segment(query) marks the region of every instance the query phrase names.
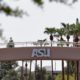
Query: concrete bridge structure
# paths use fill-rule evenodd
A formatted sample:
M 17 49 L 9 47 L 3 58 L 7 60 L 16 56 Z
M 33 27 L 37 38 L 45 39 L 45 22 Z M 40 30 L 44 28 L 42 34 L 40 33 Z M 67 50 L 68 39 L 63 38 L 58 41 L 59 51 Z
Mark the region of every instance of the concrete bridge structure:
M 75 61 L 77 65 L 76 64 L 77 69 L 76 73 L 77 77 L 76 76 L 75 80 L 80 80 L 80 47 L 62 47 L 50 46 L 52 47 L 48 46 L 27 46 L 25 47 L 21 47 L 7 48 L 0 48 L 0 61 L 13 61 L 24 60 L 22 61 L 27 60 L 62 60 L 62 80 L 66 80 L 64 78 L 64 60 L 69 61 Z M 52 70 L 52 74 L 53 76 L 53 72 Z M 69 80 L 68 78 L 67 80 Z M 52 66 L 53 68 L 53 65 Z

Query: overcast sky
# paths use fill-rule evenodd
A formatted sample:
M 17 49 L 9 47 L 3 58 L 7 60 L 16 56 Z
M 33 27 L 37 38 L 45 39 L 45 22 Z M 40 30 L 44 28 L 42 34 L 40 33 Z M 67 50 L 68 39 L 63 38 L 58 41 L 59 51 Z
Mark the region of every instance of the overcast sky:
M 76 18 L 79 18 L 80 20 L 80 2 L 77 3 L 72 6 L 68 6 L 58 3 L 54 3 L 56 2 L 49 3 L 48 0 L 45 0 L 45 4 L 44 4 L 43 8 L 38 7 L 37 5 L 32 2 L 30 1 L 32 0 L 22 0 L 18 1 L 4 0 L 13 8 L 15 8 L 18 4 L 18 6 L 29 14 L 29 16 L 23 16 L 23 18 L 18 18 L 7 16 L 3 14 L 0 14 L 0 22 L 2 25 L 1 27 L 4 31 L 4 35 L 8 41 L 9 37 L 13 37 L 13 38 L 15 42 L 18 42 L 23 41 L 21 42 L 30 41 L 38 41 L 36 40 L 47 38 L 48 40 L 48 35 L 44 34 L 44 31 L 46 27 L 61 27 L 61 23 L 60 25 L 61 22 L 67 23 L 71 23 L 75 22 Z

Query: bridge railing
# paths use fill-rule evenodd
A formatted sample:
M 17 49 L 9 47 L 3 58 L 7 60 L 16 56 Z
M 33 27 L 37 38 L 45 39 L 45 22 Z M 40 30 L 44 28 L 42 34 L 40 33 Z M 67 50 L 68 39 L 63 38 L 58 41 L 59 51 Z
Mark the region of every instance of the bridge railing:
M 51 42 L 49 41 L 44 42 L 30 41 L 31 42 L 27 41 L 29 42 L 14 42 L 14 46 L 17 47 L 50 47 L 51 46 Z M 52 47 L 55 47 L 53 46 L 58 47 L 56 46 L 61 47 L 80 47 L 80 42 L 76 43 L 77 42 L 73 42 L 59 41 L 52 41 Z M 6 48 L 8 43 L 0 43 L 0 48 Z M 67 46 L 67 44 L 68 44 L 68 45 Z

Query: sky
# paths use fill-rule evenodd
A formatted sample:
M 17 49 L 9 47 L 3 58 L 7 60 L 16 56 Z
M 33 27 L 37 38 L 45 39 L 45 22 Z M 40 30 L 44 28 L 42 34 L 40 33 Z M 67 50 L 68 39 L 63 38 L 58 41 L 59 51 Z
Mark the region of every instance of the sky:
M 4 14 L 0 14 L 0 22 L 2 25 L 0 26 L 3 30 L 4 31 L 3 34 L 6 38 L 8 41 L 10 37 L 12 37 L 15 43 L 16 42 L 23 42 L 32 41 L 36 41 L 40 39 L 41 39 L 41 40 L 45 38 L 48 39 L 49 39 L 48 35 L 46 34 L 44 34 L 45 28 L 48 27 L 61 27 L 61 22 L 67 23 L 71 23 L 75 22 L 76 18 L 80 18 L 80 12 L 79 14 L 80 5 L 79 7 L 80 3 L 80 2 L 77 3 L 72 6 L 67 6 L 63 4 L 57 3 L 55 2 L 49 3 L 48 0 L 44 0 L 45 2 L 43 6 L 43 8 L 42 8 L 35 4 L 30 0 L 17 0 L 19 1 L 14 0 L 16 1 L 12 0 L 14 1 L 8 0 L 3 0 L 6 1 L 8 5 L 12 7 L 13 9 L 17 7 L 17 6 L 21 9 L 22 9 L 29 14 L 26 16 L 25 14 L 22 18 L 16 17 L 18 18 L 11 16 L 7 16 Z
M 78 18 L 79 18 L 80 21 L 80 0 L 79 2 L 74 4 L 75 5 L 69 6 L 59 3 L 54 2 L 50 3 L 49 4 L 48 0 L 44 0 L 45 2 L 42 9 L 41 7 L 40 7 L 35 4 L 30 0 L 16 0 L 18 1 L 14 0 L 12 1 L 10 0 L 3 0 L 6 1 L 8 5 L 10 5 L 13 9 L 17 7 L 17 6 L 21 9 L 22 9 L 29 14 L 26 16 L 25 14 L 22 18 L 18 17 L 11 16 L 7 16 L 4 14 L 0 14 L 0 24 L 1 24 L 0 28 L 2 28 L 4 32 L 3 31 L 3 36 L 6 37 L 6 40 L 9 40 L 10 37 L 12 37 L 15 43 L 16 42 L 21 42 L 34 41 L 45 39 L 45 38 L 49 40 L 49 38 L 47 34 L 44 34 L 45 28 L 48 27 L 57 27 L 55 28 L 61 27 L 61 22 L 68 23 L 75 23 L 77 17 Z

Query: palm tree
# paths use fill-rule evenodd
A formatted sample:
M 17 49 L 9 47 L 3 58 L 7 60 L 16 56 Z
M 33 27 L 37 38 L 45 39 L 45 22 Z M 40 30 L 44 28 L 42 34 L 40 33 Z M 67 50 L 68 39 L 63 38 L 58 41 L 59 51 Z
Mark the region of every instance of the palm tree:
M 59 41 L 61 42 L 60 44 L 61 47 L 63 47 L 63 43 L 61 43 L 66 40 L 63 39 L 64 32 L 64 28 L 60 28 L 56 30 L 57 33 L 60 37 Z
M 67 34 L 66 39 L 67 37 L 67 42 L 69 42 L 70 36 L 71 35 L 73 35 L 74 39 L 73 37 L 74 41 L 73 39 L 74 43 L 76 43 L 76 45 L 73 46 L 78 46 L 77 42 L 78 44 L 79 39 L 78 36 L 78 32 L 80 32 L 80 26 L 79 21 L 80 20 L 76 19 L 76 24 L 71 24 L 71 25 L 63 23 L 62 24 L 64 28 L 65 34 L 66 36 Z M 69 73 L 73 74 L 72 73 L 77 71 L 76 70 L 77 64 L 76 66 L 77 62 L 76 63 L 73 61 L 67 61 L 67 80 L 69 80 Z M 76 78 L 76 73 L 75 74 L 75 80 Z M 66 45 L 69 46 L 69 44 Z
M 69 41 L 70 37 L 70 25 L 69 24 L 61 23 L 64 29 L 64 33 L 66 36 L 67 42 L 70 42 Z M 68 48 L 69 44 L 69 43 L 67 45 Z
M 80 36 L 80 24 L 78 18 L 76 19 L 75 30 L 75 35 L 76 35 L 74 39 L 74 43 L 75 41 L 77 45 L 74 46 L 79 47 L 80 44 L 78 44 L 79 40 L 78 36 Z M 76 68 L 75 77 L 77 76 L 77 80 L 78 80 L 79 76 L 79 61 L 75 61 L 77 62 L 74 64 L 76 64 L 75 67 Z
M 66 24 L 61 24 L 65 27 L 67 27 L 67 29 L 68 29 L 66 33 L 70 35 L 73 35 L 73 44 L 74 42 L 73 46 L 76 47 L 80 46 L 78 44 L 79 39 L 78 36 L 80 33 L 80 24 L 78 19 L 76 19 L 76 24 L 73 24 L 75 23 L 68 25 L 70 24 L 64 25 Z M 77 64 L 78 66 L 78 61 L 74 62 L 75 61 L 68 61 L 67 65 L 69 66 L 68 71 L 68 75 L 71 71 L 71 75 L 74 71 L 75 73 L 75 80 L 76 78 L 76 77 L 78 74 L 76 74 L 76 70 L 77 72 L 78 73 Z M 65 30 L 66 32 L 66 29 Z M 67 39 L 67 41 L 68 41 L 68 40 Z M 68 79 L 67 78 L 67 80 L 68 80 Z
M 56 29 L 54 28 L 45 28 L 44 34 L 45 33 L 50 35 L 50 37 L 49 38 L 51 42 L 51 46 L 52 46 L 52 42 L 54 37 L 53 37 L 56 32 Z
M 62 42 L 64 41 L 64 40 L 62 36 L 64 35 L 64 28 L 60 28 L 56 30 L 58 31 L 57 32 L 60 37 L 60 40 L 58 41 Z M 64 80 L 64 60 L 62 60 L 62 80 Z M 63 43 L 61 43 L 60 46 L 63 47 Z
M 69 24 L 61 23 L 64 29 L 64 32 L 66 36 L 67 42 L 67 47 L 69 47 L 69 43 L 70 35 L 70 25 Z M 69 80 L 69 61 L 67 61 L 67 80 Z
M 27 72 L 27 65 L 28 67 L 27 60 L 25 64 L 26 69 L 26 73 L 25 74 L 26 80 L 27 80 L 27 75 L 28 77 Z
M 76 19 L 76 24 L 74 24 L 74 23 L 70 25 L 70 34 L 73 35 L 73 42 L 77 44 L 74 45 L 72 45 L 78 47 L 78 43 L 79 39 L 78 37 L 80 34 L 80 24 L 78 19 Z
M 43 80 L 42 73 L 42 59 L 40 62 L 41 74 L 41 80 Z
M 77 33 L 78 31 L 76 24 L 75 25 L 74 23 L 67 26 L 68 28 L 69 26 L 69 31 L 66 33 L 70 33 L 68 34 L 73 36 L 73 42 L 76 43 L 78 43 L 78 39 L 79 41 Z M 73 61 L 67 61 L 67 80 L 69 80 L 69 74 L 71 74 L 72 76 L 73 72 L 75 72 L 75 80 L 76 80 L 76 64 L 78 64 Z M 79 46 L 77 44 L 75 44 L 77 45 L 73 44 L 73 46 Z
M 21 72 L 21 79 L 24 80 L 24 71 L 23 68 L 24 70 L 23 64 L 24 66 L 24 61 L 22 60 Z
M 37 60 L 35 60 L 35 80 L 36 80 L 36 72 L 37 64 Z
M 30 60 L 30 69 L 29 76 L 29 80 L 31 80 L 31 70 L 32 64 L 32 60 Z
M 51 47 L 52 47 L 53 35 L 54 34 L 56 33 L 56 29 L 54 28 L 45 28 L 44 34 L 45 33 L 50 35 L 50 37 L 49 38 L 51 42 Z M 53 60 L 51 60 L 52 70 L 52 80 L 53 80 Z

